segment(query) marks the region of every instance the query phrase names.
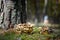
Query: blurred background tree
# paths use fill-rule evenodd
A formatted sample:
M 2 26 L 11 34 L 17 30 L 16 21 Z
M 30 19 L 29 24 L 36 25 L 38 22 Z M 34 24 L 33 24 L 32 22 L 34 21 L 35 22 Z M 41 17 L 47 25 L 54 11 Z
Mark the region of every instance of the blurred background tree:
M 5 15 L 3 20 L 5 21 L 3 23 L 4 23 L 4 25 L 6 25 L 7 26 L 7 23 L 9 23 L 9 21 L 11 21 L 12 24 L 15 25 L 15 24 L 19 24 L 19 23 L 26 23 L 26 22 L 31 22 L 32 23 L 38 24 L 42 22 L 44 22 L 44 18 L 46 14 L 48 16 L 49 23 L 56 23 L 56 24 L 60 24 L 60 0 L 8 0 L 8 1 L 7 0 L 2 0 L 3 1 L 3 4 L 2 4 L 2 2 L 0 1 L 0 4 L 1 6 L 0 6 L 0 14 L 3 14 L 1 13 L 2 8 L 1 7 L 2 7 L 2 5 L 4 5 L 3 11 L 5 13 Z M 9 14 L 9 10 L 12 9 L 12 11 L 10 12 L 10 14 Z M 8 18 L 8 20 L 6 20 Z M 10 14 L 12 14 L 10 15 Z M 8 21 L 8 20 L 10 20 Z M 1 4 L 2 4 L 2 5 Z M 6 7 L 7 6 L 7 7 Z M 14 11 L 14 12 L 13 12 Z M 7 16 L 8 15 L 8 16 Z M 0 20 L 1 20 L 1 19 Z

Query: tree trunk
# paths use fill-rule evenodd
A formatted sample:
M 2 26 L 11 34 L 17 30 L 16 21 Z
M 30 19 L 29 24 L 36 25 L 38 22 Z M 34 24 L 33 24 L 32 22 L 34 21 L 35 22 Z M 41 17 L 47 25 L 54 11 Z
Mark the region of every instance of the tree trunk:
M 20 15 L 21 19 L 21 23 L 26 23 L 27 18 L 26 11 L 26 5 L 25 0 L 21 0 L 22 11 L 21 11 Z
M 44 3 L 43 13 L 42 17 L 42 21 L 44 21 L 44 16 L 48 15 L 47 14 L 47 8 L 48 0 L 45 0 Z
M 4 17 L 4 26 L 5 28 L 9 28 L 11 23 L 11 15 L 13 6 L 12 5 L 11 6 L 12 2 L 11 0 L 3 0 L 4 6 L 4 14 L 5 12 Z
M 35 18 L 37 19 L 37 23 L 40 22 L 40 0 L 36 0 L 36 9 Z

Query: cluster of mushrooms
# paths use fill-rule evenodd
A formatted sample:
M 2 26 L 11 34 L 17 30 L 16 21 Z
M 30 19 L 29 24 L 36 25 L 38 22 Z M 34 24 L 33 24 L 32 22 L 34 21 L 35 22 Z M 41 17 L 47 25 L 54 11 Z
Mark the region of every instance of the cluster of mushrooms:
M 24 32 L 27 33 L 31 33 L 33 30 L 33 24 L 29 23 L 26 23 L 22 24 L 18 24 L 16 27 L 16 31 L 20 32 L 20 33 Z

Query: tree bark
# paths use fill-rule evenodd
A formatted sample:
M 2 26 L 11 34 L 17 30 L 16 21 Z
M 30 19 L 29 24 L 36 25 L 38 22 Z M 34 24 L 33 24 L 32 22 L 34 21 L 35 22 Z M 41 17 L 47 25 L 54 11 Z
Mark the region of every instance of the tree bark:
M 26 11 L 26 5 L 25 0 L 21 0 L 22 10 L 20 15 L 21 19 L 21 23 L 26 23 L 27 18 Z
M 40 0 L 36 0 L 36 8 L 35 19 L 36 17 L 38 24 L 40 21 Z

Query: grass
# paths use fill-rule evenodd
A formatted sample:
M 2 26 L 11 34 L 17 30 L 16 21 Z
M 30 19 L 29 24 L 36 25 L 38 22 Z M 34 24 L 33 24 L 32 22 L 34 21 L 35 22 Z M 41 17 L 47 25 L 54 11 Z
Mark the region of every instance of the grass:
M 18 35 L 13 32 L 8 32 L 3 35 L 0 35 L 0 40 L 15 40 L 15 39 Z
M 25 33 L 19 34 L 15 34 L 15 32 L 8 32 L 4 34 L 6 35 L 0 35 L 0 40 L 17 40 L 15 39 L 20 38 L 22 40 L 47 40 L 45 39 L 49 37 L 52 38 L 56 36 L 53 34 L 48 34 L 44 35 L 40 34 L 38 28 L 36 27 L 34 27 L 33 33 L 29 34 Z

